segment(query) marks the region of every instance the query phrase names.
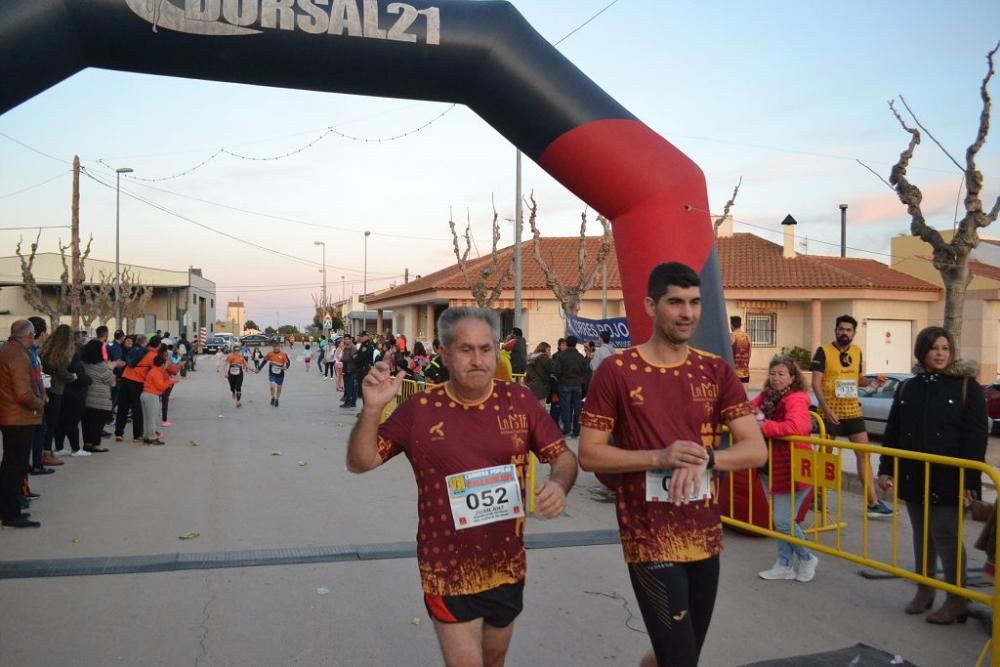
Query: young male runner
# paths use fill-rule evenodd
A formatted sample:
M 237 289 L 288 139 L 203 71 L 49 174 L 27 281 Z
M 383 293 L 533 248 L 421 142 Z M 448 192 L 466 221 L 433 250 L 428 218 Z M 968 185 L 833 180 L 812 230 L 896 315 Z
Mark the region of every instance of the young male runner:
M 290 360 L 287 354 L 281 351 L 281 343 L 276 340 L 273 343 L 273 349 L 265 355 L 265 363 L 268 368 L 269 383 L 271 398 L 270 404 L 275 407 L 279 407 L 279 400 L 283 383 L 285 371 L 290 367 Z
M 517 615 L 521 612 L 526 563 L 523 541 L 525 469 L 530 451 L 551 466 L 549 478 L 537 489 L 537 512 L 550 519 L 561 514 L 577 472 L 575 455 L 568 450 L 558 429 L 526 387 L 494 380 L 500 324 L 495 312 L 476 308 L 450 308 L 443 312 L 437 323 L 444 358 L 452 376 L 446 385 L 429 387 L 403 403 L 382 426 L 378 426 L 382 409 L 396 394 L 405 370 L 392 377 L 389 364 L 379 360 L 363 381 L 364 406 L 350 438 L 346 467 L 356 473 L 372 470 L 399 453 L 405 453 L 414 471 L 418 489 L 418 560 L 426 606 L 433 622 L 446 665 L 503 665 Z
M 226 375 L 231 393 L 237 408 L 241 407 L 242 386 L 245 374 L 249 369 L 246 358 L 242 353 L 234 350 L 228 356 L 225 360 L 224 365 L 226 369 Z
M 645 308 L 654 325 L 650 339 L 601 364 L 591 382 L 582 421 L 579 457 L 583 469 L 600 473 L 621 473 L 614 481 L 621 540 L 632 585 L 653 647 L 639 664 L 678 667 L 696 666 L 713 612 L 718 583 L 722 530 L 714 470 L 731 471 L 758 467 L 767 461 L 767 450 L 741 384 L 732 368 L 719 357 L 687 346 L 701 315 L 700 281 L 694 270 L 680 263 L 666 263 L 654 268 L 649 277 Z M 729 448 L 716 452 L 721 424 L 729 425 L 733 443 Z

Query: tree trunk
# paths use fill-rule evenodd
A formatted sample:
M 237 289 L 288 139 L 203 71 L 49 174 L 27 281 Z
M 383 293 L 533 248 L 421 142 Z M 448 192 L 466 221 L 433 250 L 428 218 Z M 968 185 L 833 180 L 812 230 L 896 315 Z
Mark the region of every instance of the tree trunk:
M 968 254 L 959 253 L 953 266 L 940 271 L 945 288 L 945 301 L 944 328 L 953 336 L 955 348 L 952 352 L 952 358 L 957 359 L 961 357 L 961 340 L 966 292 L 972 276 L 968 266 L 969 262 Z

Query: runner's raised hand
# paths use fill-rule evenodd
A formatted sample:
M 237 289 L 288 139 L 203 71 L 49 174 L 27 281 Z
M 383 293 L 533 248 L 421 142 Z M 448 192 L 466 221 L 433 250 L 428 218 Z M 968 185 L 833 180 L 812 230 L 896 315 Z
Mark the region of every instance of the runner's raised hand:
M 371 369 L 362 382 L 362 394 L 365 406 L 380 409 L 392 400 L 401 387 L 401 381 L 406 375 L 406 371 L 401 371 L 394 376 L 391 372 L 390 366 L 386 362 L 379 361 Z

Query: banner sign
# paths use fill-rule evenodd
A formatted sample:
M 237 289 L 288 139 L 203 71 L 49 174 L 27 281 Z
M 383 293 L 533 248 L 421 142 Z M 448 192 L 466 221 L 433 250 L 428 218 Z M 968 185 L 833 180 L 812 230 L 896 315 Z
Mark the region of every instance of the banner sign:
M 579 342 L 597 341 L 601 332 L 607 330 L 610 334 L 612 347 L 623 348 L 630 346 L 630 334 L 627 321 L 625 317 L 600 320 L 584 318 L 566 314 L 566 335 L 575 335 Z

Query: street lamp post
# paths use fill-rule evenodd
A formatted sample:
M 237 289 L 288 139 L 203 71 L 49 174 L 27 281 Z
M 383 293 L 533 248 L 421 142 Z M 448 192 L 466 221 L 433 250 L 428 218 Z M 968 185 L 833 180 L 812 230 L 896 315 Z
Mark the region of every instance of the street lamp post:
M 116 328 L 123 330 L 123 318 L 121 292 L 120 252 L 120 178 L 122 173 L 132 173 L 134 170 L 128 167 L 116 168 L 116 233 L 115 256 L 115 274 L 116 278 L 115 289 L 116 313 Z
M 325 247 L 326 245 L 324 241 L 314 241 L 314 245 L 318 246 L 322 246 L 322 268 L 321 272 L 323 275 L 323 282 L 321 296 L 322 294 L 322 305 L 324 309 L 327 304 L 327 280 L 325 256 Z
M 366 300 L 367 294 L 367 246 L 368 238 L 371 233 L 369 230 L 364 230 L 364 256 L 363 279 L 363 297 L 365 300 L 363 304 L 363 330 L 367 331 L 367 304 Z

